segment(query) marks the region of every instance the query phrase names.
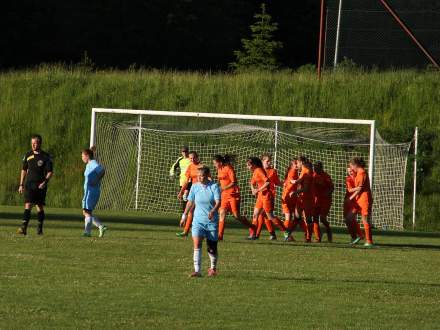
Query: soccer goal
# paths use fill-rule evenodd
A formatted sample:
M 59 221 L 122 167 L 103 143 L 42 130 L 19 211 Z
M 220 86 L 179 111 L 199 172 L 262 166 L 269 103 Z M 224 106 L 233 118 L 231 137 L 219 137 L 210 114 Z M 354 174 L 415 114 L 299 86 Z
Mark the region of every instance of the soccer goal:
M 333 225 L 343 226 L 343 203 L 345 192 L 345 180 L 347 164 L 352 157 L 361 156 L 366 160 L 373 190 L 374 200 L 372 222 L 376 228 L 393 229 L 403 229 L 404 192 L 409 143 L 394 144 L 388 143 L 380 137 L 374 120 L 316 118 L 209 113 L 179 112 L 147 110 L 108 109 L 94 108 L 92 112 L 90 145 L 96 145 L 98 159 L 107 168 L 98 207 L 102 209 L 127 210 L 136 210 L 154 213 L 179 214 L 181 210 L 176 196 L 179 189 L 178 177 L 170 178 L 169 173 L 170 167 L 180 155 L 180 148 L 184 145 L 197 152 L 202 162 L 210 167 L 215 181 L 216 173 L 212 166 L 212 157 L 216 154 L 230 154 L 235 156 L 234 164 L 241 192 L 243 213 L 251 217 L 255 200 L 250 191 L 249 184 L 251 174 L 246 167 L 246 159 L 251 156 L 259 156 L 264 153 L 272 153 L 274 166 L 282 180 L 291 159 L 302 154 L 312 161 L 322 161 L 325 169 L 331 176 L 335 185 L 332 208 L 329 219 Z M 277 192 L 275 212 L 282 217 L 280 202 L 281 186 Z

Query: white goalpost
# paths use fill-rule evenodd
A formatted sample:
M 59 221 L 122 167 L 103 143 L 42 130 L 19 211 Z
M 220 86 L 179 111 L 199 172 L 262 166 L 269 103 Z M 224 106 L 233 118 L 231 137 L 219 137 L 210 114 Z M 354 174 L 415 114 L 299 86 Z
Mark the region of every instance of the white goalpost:
M 104 209 L 135 210 L 159 213 L 179 214 L 180 210 L 177 200 L 178 181 L 169 179 L 167 174 L 171 165 L 179 155 L 179 150 L 183 144 L 198 152 L 203 163 L 211 167 L 211 158 L 216 154 L 233 154 L 242 197 L 242 209 L 249 217 L 254 202 L 249 190 L 249 173 L 245 166 L 246 159 L 250 156 L 259 156 L 263 153 L 272 153 L 274 166 L 282 180 L 290 159 L 303 154 L 313 161 L 322 161 L 325 169 L 332 177 L 335 184 L 332 209 L 328 220 L 334 225 L 343 225 L 342 207 L 345 190 L 345 172 L 349 159 L 355 156 L 362 156 L 368 162 L 368 171 L 373 189 L 374 204 L 372 222 L 378 228 L 403 229 L 403 207 L 406 164 L 409 147 L 408 143 L 390 144 L 383 140 L 377 132 L 375 120 L 319 118 L 188 112 L 92 108 L 90 145 L 96 145 L 98 158 L 104 164 L 107 172 L 99 206 Z M 276 209 L 281 217 L 280 202 L 281 188 L 279 188 Z

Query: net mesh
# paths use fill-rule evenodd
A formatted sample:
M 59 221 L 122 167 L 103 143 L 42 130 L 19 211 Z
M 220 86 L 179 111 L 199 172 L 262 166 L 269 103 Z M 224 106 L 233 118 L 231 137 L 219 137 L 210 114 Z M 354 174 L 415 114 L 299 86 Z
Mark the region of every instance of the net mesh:
M 136 121 L 112 120 L 110 114 L 98 114 L 96 124 L 96 135 L 97 157 L 107 170 L 98 207 L 102 209 L 129 210 L 140 210 L 155 213 L 180 214 L 181 209 L 177 196 L 179 185 L 178 176 L 171 180 L 169 176 L 170 166 L 177 160 L 181 146 L 186 145 L 191 149 L 198 152 L 201 162 L 212 168 L 212 157 L 216 154 L 231 154 L 235 156 L 234 164 L 241 193 L 242 213 L 251 217 L 255 201 L 250 191 L 249 184 L 251 174 L 246 167 L 246 159 L 251 156 L 258 156 L 264 153 L 269 153 L 273 155 L 280 179 L 284 179 L 285 172 L 291 159 L 303 154 L 312 161 L 322 161 L 326 172 L 332 177 L 335 187 L 332 206 L 329 218 L 330 223 L 337 226 L 343 226 L 343 201 L 345 193 L 345 178 L 348 161 L 355 156 L 362 156 L 368 163 L 369 147 L 368 138 L 346 128 L 320 127 L 316 126 L 308 127 L 281 125 L 277 130 L 272 122 L 272 127 L 268 127 L 238 123 L 229 123 L 209 129 L 180 130 L 169 126 L 158 128 L 154 118 L 143 116 L 143 124 L 141 128 Z M 409 144 L 387 144 L 377 133 L 373 192 L 374 200 L 372 219 L 373 224 L 376 228 L 403 229 L 403 208 L 406 165 L 409 148 Z M 282 216 L 280 198 L 276 198 L 276 214 Z M 280 186 L 277 190 L 277 196 L 282 195 Z M 216 180 L 216 171 L 212 170 L 213 179 Z

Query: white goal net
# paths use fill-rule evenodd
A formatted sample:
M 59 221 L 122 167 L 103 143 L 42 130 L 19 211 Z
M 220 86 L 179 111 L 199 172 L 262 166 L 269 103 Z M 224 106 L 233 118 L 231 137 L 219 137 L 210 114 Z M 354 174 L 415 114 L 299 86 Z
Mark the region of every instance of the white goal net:
M 217 173 L 212 166 L 212 157 L 217 154 L 229 154 L 235 156 L 234 164 L 241 193 L 243 213 L 250 217 L 252 212 L 255 200 L 250 191 L 249 182 L 251 174 L 246 167 L 246 159 L 251 156 L 259 156 L 266 152 L 272 154 L 280 179 L 284 178 L 286 169 L 291 159 L 303 155 L 313 161 L 322 161 L 326 172 L 332 177 L 335 187 L 329 221 L 335 226 L 343 226 L 343 201 L 345 193 L 345 180 L 347 164 L 353 156 L 362 156 L 368 164 L 370 157 L 370 137 L 369 128 L 358 125 L 351 125 L 324 123 L 291 122 L 250 119 L 183 117 L 150 115 L 147 110 L 143 113 L 112 113 L 116 110 L 97 109 L 92 120 L 92 142 L 97 146 L 97 157 L 106 169 L 106 174 L 102 187 L 102 193 L 98 207 L 102 209 L 127 210 L 139 210 L 154 213 L 179 214 L 181 208 L 176 196 L 179 189 L 178 175 L 172 181 L 169 176 L 170 167 L 180 155 L 180 148 L 185 145 L 198 153 L 202 163 L 210 166 L 214 181 Z M 373 196 L 374 200 L 372 221 L 375 228 L 394 229 L 403 229 L 403 215 L 406 166 L 409 148 L 409 143 L 395 144 L 386 143 L 376 131 L 375 137 L 373 183 Z M 280 203 L 281 188 L 278 188 L 276 203 L 276 213 L 282 219 Z

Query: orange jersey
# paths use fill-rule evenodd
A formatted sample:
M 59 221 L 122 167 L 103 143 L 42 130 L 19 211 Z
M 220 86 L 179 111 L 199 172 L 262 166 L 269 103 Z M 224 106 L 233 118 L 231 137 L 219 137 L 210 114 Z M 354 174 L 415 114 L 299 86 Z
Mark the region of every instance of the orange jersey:
M 355 187 L 361 187 L 360 193 L 356 196 L 356 200 L 360 203 L 371 203 L 372 195 L 371 196 L 370 182 L 367 174 L 364 169 L 360 168 L 359 168 L 356 173 L 355 182 Z
M 262 168 L 256 168 L 253 172 L 253 174 L 251 180 L 251 185 L 253 186 L 257 185 L 258 189 L 260 189 L 266 182 L 270 182 L 268 177 L 265 172 Z M 265 189 L 259 192 L 259 196 L 266 197 L 271 197 L 270 190 L 271 189 L 266 188 Z
M 306 191 L 302 192 L 301 192 L 299 196 L 305 199 L 310 199 L 313 197 L 312 190 L 313 178 L 312 174 L 310 170 L 304 166 L 302 166 L 300 176 L 298 180 L 300 180 L 299 187 L 301 189 L 306 189 Z
M 199 164 L 190 163 L 186 171 L 185 175 L 187 179 L 187 183 L 190 179 L 191 181 L 191 183 L 194 184 L 198 182 L 198 171 L 203 165 L 199 163 Z
M 313 179 L 312 190 L 314 197 L 315 198 L 317 202 L 322 201 L 331 201 L 332 195 L 331 197 L 332 190 L 333 192 L 334 186 L 331 178 L 326 172 L 322 171 L 324 172 L 318 174 L 317 172 L 313 172 Z
M 284 182 L 283 192 L 283 196 L 286 196 L 297 189 L 297 185 L 291 183 L 291 180 L 297 180 L 298 178 L 298 172 L 296 168 L 291 168 L 288 172 L 287 176 Z
M 231 184 L 232 183 L 237 183 L 236 175 L 234 170 L 232 166 L 228 165 L 224 166 L 223 166 L 218 169 L 218 180 L 220 185 L 222 189 L 222 195 L 229 195 L 227 196 L 235 195 L 239 194 L 239 187 L 236 185 L 226 190 L 223 190 L 223 186 L 224 187 Z
M 276 186 L 281 184 L 281 182 L 278 176 L 277 170 L 272 168 L 267 168 L 269 169 L 265 169 L 267 176 L 269 179 L 270 183 L 269 188 L 273 196 L 275 196 L 276 192 Z

